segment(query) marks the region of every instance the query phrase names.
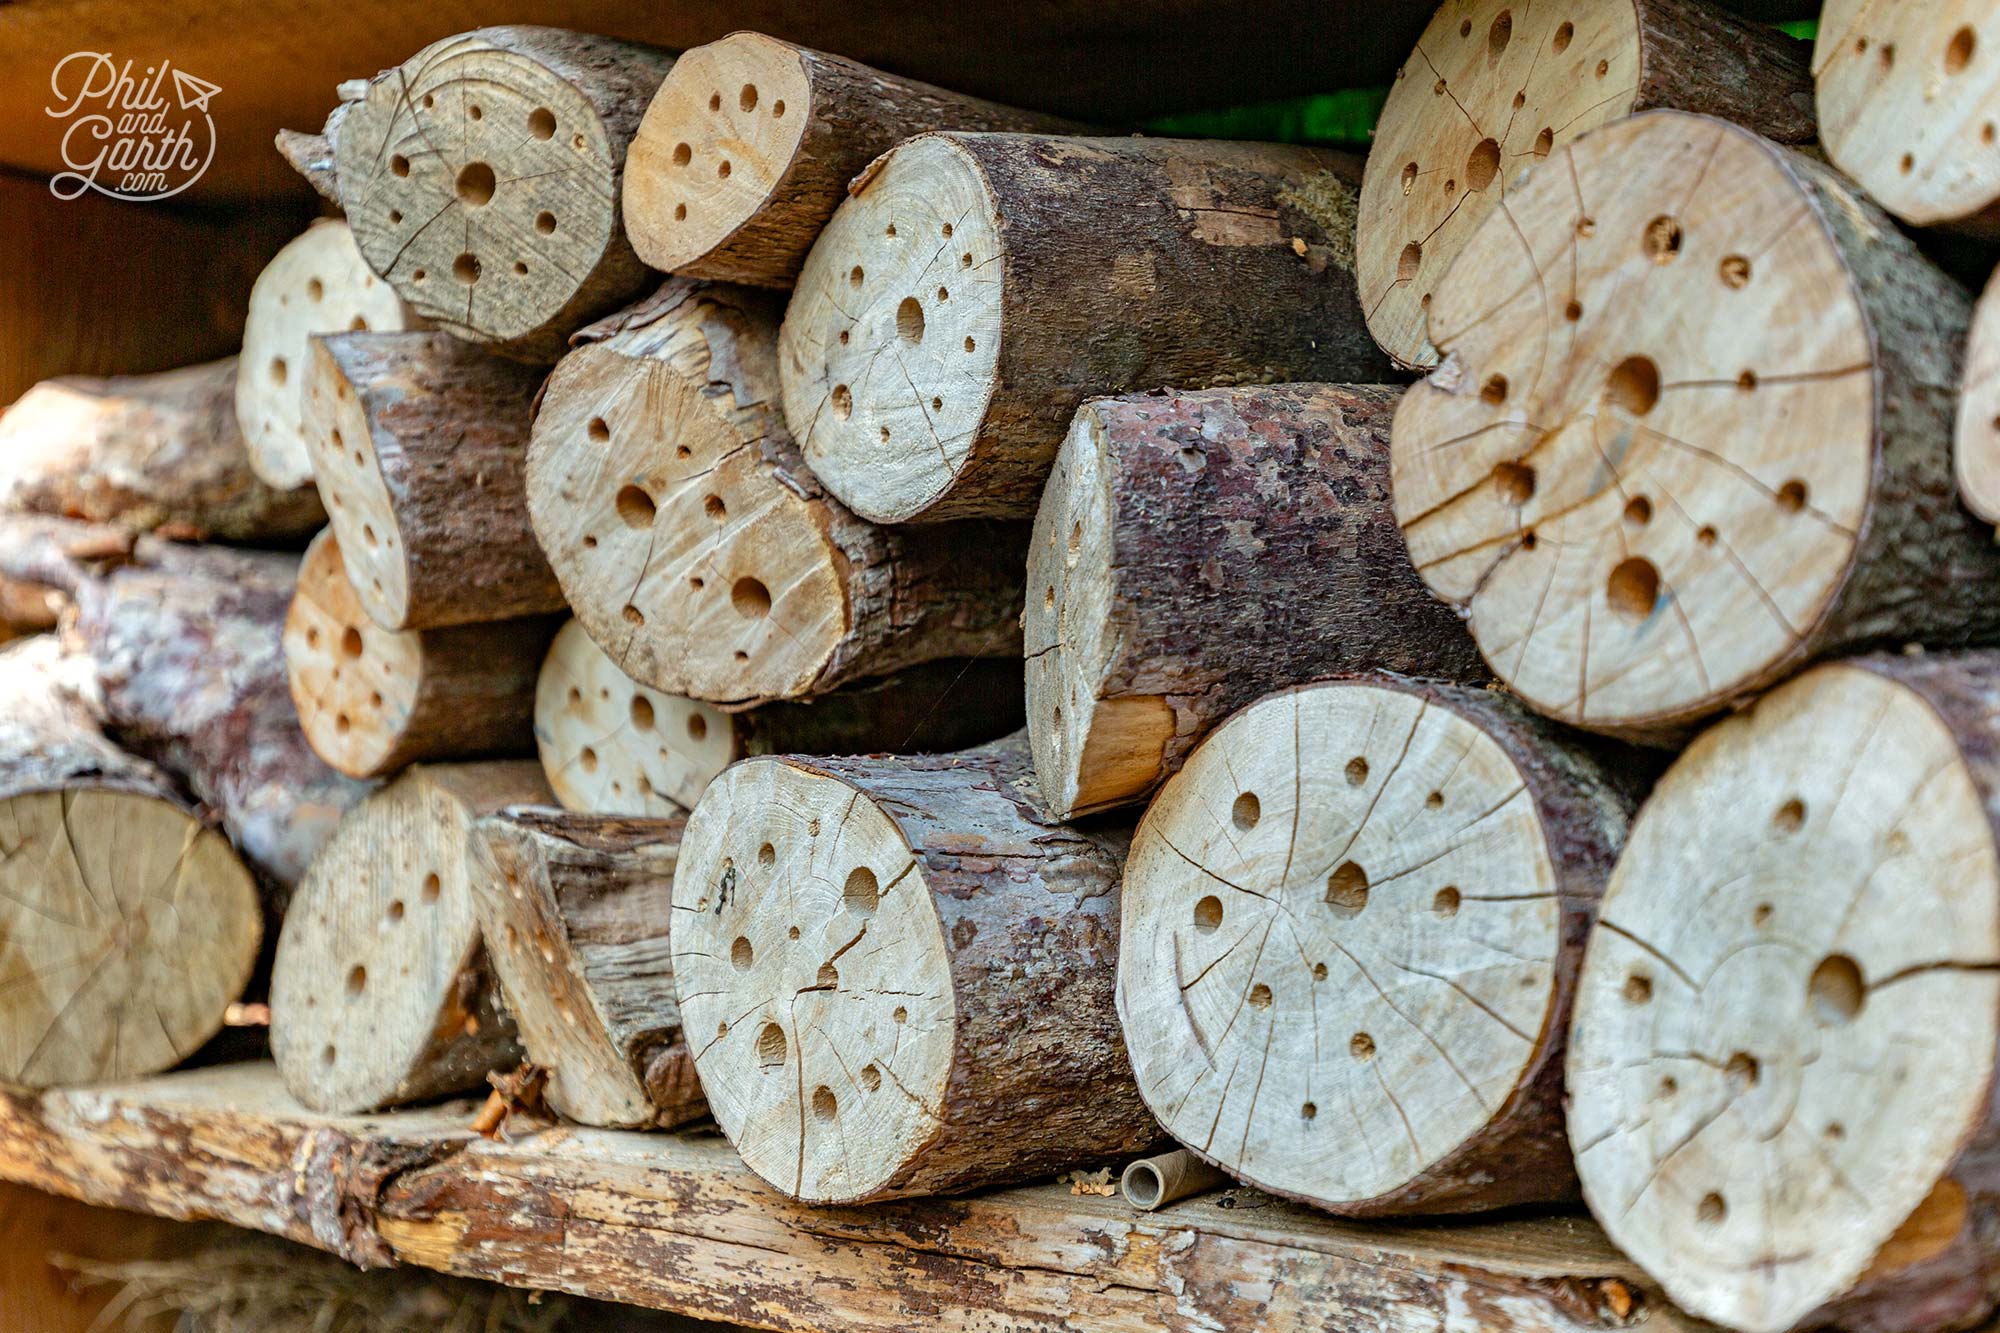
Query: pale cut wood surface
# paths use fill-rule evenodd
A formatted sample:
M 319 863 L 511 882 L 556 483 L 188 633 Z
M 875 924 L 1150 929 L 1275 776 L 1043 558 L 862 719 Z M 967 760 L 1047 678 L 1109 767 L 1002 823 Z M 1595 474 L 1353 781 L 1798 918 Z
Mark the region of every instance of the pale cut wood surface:
M 1954 472 L 1960 497 L 1969 509 L 1986 521 L 2000 523 L 2000 283 L 1990 280 L 1976 304 L 1967 344 L 1954 437 Z
M 760 1182 L 719 1137 L 560 1128 L 488 1141 L 469 1134 L 470 1103 L 362 1119 L 301 1111 L 267 1065 L 241 1065 L 53 1095 L 0 1092 L 0 1176 L 90 1201 L 176 1217 L 217 1217 L 316 1246 L 366 1264 L 409 1263 L 526 1286 L 547 1287 L 795 1333 L 861 1333 L 908 1325 L 912 1310 L 946 1333 L 1088 1325 L 1112 1333 L 1196 1330 L 1350 1333 L 1357 1327 L 1464 1332 L 1568 1333 L 1635 1326 L 1657 1333 L 1710 1328 L 1681 1314 L 1582 1217 L 1547 1217 L 1415 1226 L 1345 1224 L 1242 1188 L 1139 1215 L 1120 1199 L 1079 1195 L 1046 1183 L 966 1198 L 829 1210 L 794 1204 Z

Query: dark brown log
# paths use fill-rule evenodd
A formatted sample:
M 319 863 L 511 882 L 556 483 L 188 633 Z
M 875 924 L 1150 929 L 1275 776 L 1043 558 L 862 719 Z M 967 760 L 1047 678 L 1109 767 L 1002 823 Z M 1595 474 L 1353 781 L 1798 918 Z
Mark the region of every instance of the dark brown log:
M 306 443 L 356 593 L 372 618 L 387 630 L 421 629 L 558 612 L 563 607 L 561 590 L 533 535 L 522 476 L 533 400 L 542 372 L 482 353 L 446 333 L 351 333 L 315 337 L 306 390 Z
M 1490 676 L 1460 620 L 1430 595 L 1409 560 L 1389 494 L 1389 429 L 1399 391 L 1386 387 L 1288 385 L 1142 395 L 1093 401 L 1081 408 L 1058 456 L 1034 529 L 1025 622 L 1029 723 L 1041 791 L 1053 816 L 1067 818 L 1139 799 L 1179 768 L 1189 752 L 1223 718 L 1271 690 L 1342 672 L 1386 670 L 1470 683 Z
M 814 247 L 784 321 L 781 352 L 785 415 L 811 469 L 858 515 L 879 522 L 1029 515 L 1073 412 L 1087 397 L 1167 385 L 1201 386 L 1293 380 L 1378 381 L 1391 369 L 1368 335 L 1354 290 L 1352 230 L 1360 162 L 1336 151 L 1269 145 L 1139 139 L 1062 139 L 1029 135 L 929 134 L 909 141 L 867 168 Z
M 530 1061 L 550 1071 L 546 1094 L 550 1107 L 570 1119 L 591 1125 L 670 1128 L 707 1114 L 676 1000 L 669 945 L 672 882 L 686 816 L 636 820 L 516 806 L 488 816 L 473 827 L 473 893 L 492 961 Z
M 683 53 L 653 99 L 631 143 L 622 203 L 626 228 L 641 259 L 654 268 L 695 277 L 781 288 L 791 287 L 811 246 L 859 171 L 905 138 L 936 129 L 1080 134 L 1085 127 L 1056 117 L 982 101 L 756 32 L 739 32 Z

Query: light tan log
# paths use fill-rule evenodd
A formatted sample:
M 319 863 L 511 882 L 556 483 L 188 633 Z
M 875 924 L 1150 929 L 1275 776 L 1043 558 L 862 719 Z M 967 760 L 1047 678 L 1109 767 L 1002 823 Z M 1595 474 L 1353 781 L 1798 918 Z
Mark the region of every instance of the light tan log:
M 1120 1193 L 1133 1207 L 1142 1211 L 1152 1211 L 1182 1199 L 1231 1183 L 1227 1174 L 1212 1166 L 1187 1149 L 1175 1150 L 1136 1160 L 1126 1166 L 1120 1177 Z
M 780 288 L 791 287 L 814 240 L 843 198 L 850 180 L 877 156 L 917 133 L 944 129 L 1057 133 L 1082 132 L 1076 123 L 973 98 L 754 32 L 739 32 L 683 53 L 659 89 L 632 139 L 623 190 L 623 214 L 635 251 L 652 268 L 703 278 Z
M 1141 139 L 1060 139 L 1028 135 L 928 134 L 905 143 L 867 168 L 814 247 L 787 312 L 781 341 L 784 411 L 809 466 L 855 513 L 878 522 L 1030 516 L 1071 415 L 1087 397 L 1139 389 L 1298 380 L 1377 381 L 1390 369 L 1368 335 L 1356 294 L 1351 236 L 1360 163 L 1338 152 L 1285 146 Z
M 2000 557 L 1989 531 L 1952 501 L 1951 431 L 1969 303 L 1963 291 L 1923 260 L 1894 224 L 1823 165 L 1715 119 L 1653 111 L 1593 132 L 1565 148 L 1560 169 L 1535 173 L 1475 235 L 1433 305 L 1432 328 L 1447 361 L 1405 396 L 1393 427 L 1393 492 L 1412 558 L 1434 592 L 1460 608 L 1494 672 L 1538 710 L 1593 729 L 1661 739 L 1823 656 L 1871 644 L 1979 642 L 2000 632 Z
M 442 332 L 348 333 L 314 338 L 306 390 L 307 438 L 317 480 L 355 588 L 370 617 L 386 629 L 422 629 L 561 611 L 563 597 L 530 525 L 522 473 L 539 371 L 485 354 Z
M 844 683 L 944 657 L 1017 656 L 1025 526 L 985 524 L 934 531 L 884 529 L 860 520 L 827 494 L 803 463 L 778 413 L 777 298 L 769 293 L 675 280 L 638 305 L 578 335 L 582 344 L 552 372 L 535 423 L 526 488 L 536 529 L 579 619 L 628 676 L 654 689 L 734 707 L 825 693 Z
M 1412 567 L 1389 498 L 1389 428 L 1399 391 L 1386 386 L 1285 385 L 1139 395 L 1094 401 L 1080 409 L 1059 453 L 1037 517 L 1028 568 L 1030 596 L 1024 621 L 1029 724 L 1039 782 L 1054 817 L 1068 818 L 1139 799 L 1174 772 L 1211 727 L 1270 690 L 1341 672 L 1378 668 L 1468 682 L 1488 677 L 1458 617 L 1432 597 Z
M 591 1125 L 670 1128 L 707 1113 L 676 1002 L 669 946 L 673 874 L 686 817 L 632 820 L 518 806 L 481 819 L 473 831 L 474 901 L 507 1004 L 530 1060 L 550 1072 L 546 1093 L 550 1107 L 567 1118 Z
M 312 462 L 303 436 L 304 387 L 312 335 L 353 330 L 398 331 L 419 322 L 393 290 L 366 265 L 345 221 L 321 218 L 277 253 L 252 286 L 243 339 L 243 352 L 234 381 L 234 410 L 256 474 L 275 487 L 298 487 L 313 480 Z
M 1521 5 L 1515 0 L 1453 0 L 1439 5 L 1408 61 L 1398 70 L 1375 130 L 1359 207 L 1356 272 L 1370 331 L 1398 365 L 1424 371 L 1440 360 L 1428 332 L 1431 303 L 1476 230 L 1518 185 L 1518 177 L 1587 131 L 1640 111 L 1665 107 L 1718 116 L 1785 143 L 1814 141 L 1813 90 L 1804 44 L 1703 0 L 1605 0 L 1566 6 Z
M 1612 1237 L 1690 1311 L 1735 1328 L 1762 1332 L 1824 1324 L 1882 1332 L 1975 1326 L 1990 1313 L 2000 1284 L 1999 1210 L 1989 1168 L 2000 1127 L 1994 1069 L 2000 1028 L 2000 856 L 1995 853 L 2000 654 L 1874 656 L 1817 667 L 1700 736 L 1666 775 L 1638 817 L 1606 893 L 1581 975 L 1568 1068 L 1570 1129 L 1586 1198 Z
M 290 690 L 307 740 L 329 765 L 354 777 L 390 774 L 412 762 L 524 754 L 531 748 L 536 680 L 555 624 L 549 617 L 539 617 L 420 630 L 387 631 L 368 617 L 348 579 L 337 535 L 328 528 L 308 548 L 285 624 L 284 649 Z
M 301 536 L 325 521 L 318 497 L 311 488 L 276 489 L 257 478 L 236 421 L 234 401 L 237 361 L 233 358 L 149 375 L 101 378 L 69 376 L 37 383 L 0 414 L 0 510 L 78 518 L 200 540 L 281 541 Z
M 1024 737 L 953 756 L 840 760 L 764 757 L 735 765 L 710 787 L 688 822 L 674 888 L 673 966 L 701 1080 L 713 1114 L 749 1166 L 783 1193 L 814 1203 L 840 1203 L 949 1192 L 1037 1176 L 1148 1146 L 1159 1132 L 1134 1090 L 1114 1011 L 1112 966 L 1123 833 L 1084 832 L 1043 821 L 1031 811 L 1031 771 Z
M 1349 1215 L 1462 1212 L 1576 1197 L 1562 1117 L 1562 1052 L 1583 940 L 1638 795 L 1638 776 L 1497 692 L 1373 676 L 1303 686 L 1262 699 L 1217 729 L 1147 809 L 1124 873 L 1118 1005 L 1140 1090 L 1166 1129 L 1204 1159 L 1261 1188 Z
M 256 882 L 225 838 L 205 823 L 165 772 L 111 744 L 98 727 L 95 671 L 87 658 L 65 657 L 56 639 L 44 635 L 0 649 L 0 940 L 0 995 L 0 1079 L 33 1087 L 137 1077 L 173 1066 L 213 1036 L 250 979 L 264 929 Z
M 1990 280 L 1975 306 L 1966 347 L 1954 442 L 1954 471 L 1960 498 L 1973 513 L 1990 523 L 2000 523 L 2000 294 L 2000 284 Z
M 348 814 L 294 896 L 279 942 L 271 986 L 271 1048 L 287 1087 L 300 1102 L 319 1111 L 361 1112 L 473 1089 L 492 1070 L 510 1067 L 522 1057 L 513 1024 L 502 1006 L 474 909 L 470 834 L 474 821 L 507 805 L 548 800 L 538 766 L 529 760 L 414 767 Z
M 1962 0 L 1922 3 L 1876 3 L 1872 0 L 1827 0 L 1822 12 L 1812 59 L 1824 148 L 1831 160 L 1889 212 L 1915 226 L 1943 225 L 1989 238 L 2000 236 L 2000 169 L 1995 146 L 2000 130 L 2000 30 L 1987 6 Z
M 342 85 L 349 98 L 328 122 L 336 189 L 362 255 L 417 313 L 442 329 L 524 360 L 553 362 L 575 328 L 637 296 L 651 280 L 620 225 L 618 203 L 628 142 L 673 59 L 658 48 L 554 28 L 500 25 L 441 39 L 361 87 Z

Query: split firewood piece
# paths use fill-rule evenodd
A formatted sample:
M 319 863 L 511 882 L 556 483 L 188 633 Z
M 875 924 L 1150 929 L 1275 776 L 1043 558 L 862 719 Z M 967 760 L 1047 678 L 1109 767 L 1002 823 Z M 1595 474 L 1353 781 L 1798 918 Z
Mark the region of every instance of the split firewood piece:
M 539 617 L 420 630 L 386 631 L 367 616 L 348 578 L 337 536 L 330 528 L 317 537 L 306 553 L 285 625 L 284 648 L 290 688 L 306 738 L 329 765 L 354 777 L 380 777 L 416 761 L 525 754 L 532 748 L 536 680 L 556 622 Z
M 1872 0 L 1827 0 L 1822 12 L 1812 60 L 1824 149 L 1831 160 L 1885 209 L 1912 225 L 1947 225 L 1991 238 L 2000 235 L 2000 162 L 1995 162 L 1995 143 L 2000 134 L 2000 67 L 1994 59 L 2000 36 L 1985 7 L 1977 4 L 1877 3 Z
M 1955 476 L 1960 497 L 1970 510 L 1989 523 L 2000 523 L 2000 280 L 1990 281 L 1976 304 L 1967 344 L 1954 443 Z
M 161 769 L 114 746 L 98 729 L 93 665 L 84 657 L 65 657 L 56 638 L 43 636 L 0 650 L 0 938 L 7 942 L 0 964 L 0 1080 L 35 1087 L 139 1077 L 173 1067 L 221 1029 L 227 1006 L 239 998 L 257 961 L 263 928 L 256 882 L 225 838 L 198 818 L 192 803 Z
M 903 144 L 867 168 L 812 250 L 786 315 L 781 342 L 784 412 L 809 466 L 855 512 L 876 522 L 1030 516 L 1073 411 L 1090 396 L 1148 388 L 1291 380 L 1380 381 L 1390 369 L 1368 334 L 1355 291 L 1352 232 L 1360 163 L 1346 154 L 1291 146 L 1142 139 L 1062 139 L 1028 135 L 926 134 Z
M 1147 809 L 1125 870 L 1118 1003 L 1139 1087 L 1169 1133 L 1232 1175 L 1285 1196 L 1350 1215 L 1472 1211 L 1576 1196 L 1562 1118 L 1562 1050 L 1582 943 L 1637 798 L 1630 776 L 1611 767 L 1592 739 L 1564 732 L 1497 692 L 1374 676 L 1304 686 L 1267 697 L 1216 729 Z
M 1389 670 L 1464 682 L 1489 676 L 1458 616 L 1431 596 L 1409 561 L 1389 494 L 1389 437 L 1398 391 L 1387 387 L 1285 385 L 1139 395 L 1093 401 L 1080 409 L 1055 463 L 1033 533 L 1025 627 L 1028 716 L 1040 788 L 1051 814 L 1064 819 L 1139 799 L 1176 770 L 1203 735 L 1229 714 L 1273 689 L 1354 670 Z
M 310 870 L 286 914 L 273 971 L 271 1045 L 280 1073 L 292 1095 L 314 1110 L 353 1114 L 481 1087 L 488 1071 L 512 1067 L 522 1058 L 513 1023 L 502 1006 L 474 909 L 470 834 L 475 821 L 503 807 L 549 800 L 538 766 L 529 760 L 415 767 L 349 813 Z
M 770 287 L 791 287 L 811 246 L 856 176 L 871 160 L 918 133 L 946 129 L 1064 134 L 1085 128 L 1055 117 L 972 98 L 754 32 L 739 32 L 683 53 L 661 86 L 631 142 L 623 199 L 625 222 L 638 255 L 657 270 Z
M 1022 665 L 1012 658 L 928 663 L 888 677 L 859 682 L 810 701 L 773 703 L 735 713 L 633 683 L 574 620 L 559 631 L 543 665 L 535 703 L 535 735 L 549 782 L 564 808 L 592 813 L 665 816 L 693 806 L 716 775 L 739 758 L 767 754 L 927 753 L 958 749 L 1019 730 L 1023 721 Z
M 1534 173 L 1477 232 L 1433 306 L 1432 328 L 1447 361 L 1405 396 L 1394 425 L 1393 495 L 1413 560 L 1435 593 L 1461 608 L 1492 669 L 1537 709 L 1596 730 L 1660 739 L 1820 657 L 1870 644 L 1982 642 L 2000 631 L 2000 556 L 1990 531 L 1950 500 L 1952 415 L 1970 306 L 1964 291 L 1925 262 L 1892 222 L 1821 164 L 1715 119 L 1655 111 L 1598 130 L 1565 148 L 1561 169 Z
M 686 816 L 657 819 L 608 817 L 519 806 L 488 816 L 475 825 L 473 893 L 492 961 L 530 1061 L 548 1070 L 547 1101 L 559 1114 L 583 1124 L 630 1128 L 669 1128 L 707 1114 L 676 1001 L 668 938 L 673 877 Z
M 323 218 L 283 248 L 263 270 L 252 289 L 244 331 L 243 352 L 233 380 L 233 410 L 255 472 L 274 487 L 296 487 L 312 481 L 313 471 L 303 432 L 304 386 L 312 335 L 352 330 L 399 331 L 417 321 L 393 289 L 364 262 L 346 222 Z
M 860 520 L 828 495 L 801 460 L 778 412 L 776 295 L 675 280 L 639 305 L 580 334 L 581 345 L 553 371 L 536 419 L 528 466 L 528 501 L 537 531 L 578 618 L 630 678 L 661 691 L 735 707 L 825 693 L 846 682 L 945 657 L 1018 656 L 1026 525 L 981 524 L 930 531 L 885 529 Z
M 1884 1332 L 1975 1326 L 1991 1311 L 2000 1257 L 1994 1246 L 1995 1053 L 2000 1024 L 2000 766 L 2000 654 L 1865 657 L 1815 668 L 1700 736 L 1667 773 L 1635 823 L 1604 898 L 1580 978 L 1568 1064 L 1569 1126 L 1586 1199 L 1612 1238 L 1690 1313 L 1757 1333 L 1826 1324 Z
M 358 596 L 372 619 L 386 629 L 419 629 L 556 612 L 564 607 L 560 587 L 532 533 L 521 474 L 540 371 L 487 355 L 443 333 L 410 332 L 393 334 L 354 333 L 315 337 L 306 388 L 306 434 L 318 484 Z
M 0 414 L 0 509 L 113 523 L 135 530 L 163 529 L 182 537 L 233 541 L 281 541 L 305 535 L 325 521 L 318 497 L 310 486 L 278 490 L 255 475 L 235 414 L 236 359 L 151 374 L 103 378 L 68 376 L 37 383 Z
M 1644 110 L 1666 107 L 1720 116 L 1784 143 L 1811 143 L 1816 136 L 1806 45 L 1703 0 L 1613 0 L 1550 8 L 1503 0 L 1456 0 L 1438 7 L 1409 62 L 1399 69 L 1376 127 L 1359 206 L 1356 273 L 1370 331 L 1399 366 L 1428 370 L 1440 357 L 1428 334 L 1430 308 L 1454 261 L 1520 174 L 1595 127 Z
M 943 1193 L 1031 1178 L 1150 1146 L 1159 1130 L 1136 1093 L 1114 1012 L 1117 882 L 1126 836 L 1057 826 L 1034 814 L 1026 739 L 1018 737 L 952 756 L 834 760 L 771 756 L 736 764 L 710 787 L 688 822 L 674 888 L 673 967 L 709 1108 L 748 1165 L 783 1193 L 817 1204 Z
M 618 205 L 628 142 L 673 60 L 658 48 L 547 27 L 500 25 L 441 39 L 362 87 L 343 86 L 350 97 L 329 122 L 336 188 L 362 255 L 421 316 L 453 334 L 525 360 L 553 362 L 575 328 L 639 295 L 652 279 L 626 239 Z

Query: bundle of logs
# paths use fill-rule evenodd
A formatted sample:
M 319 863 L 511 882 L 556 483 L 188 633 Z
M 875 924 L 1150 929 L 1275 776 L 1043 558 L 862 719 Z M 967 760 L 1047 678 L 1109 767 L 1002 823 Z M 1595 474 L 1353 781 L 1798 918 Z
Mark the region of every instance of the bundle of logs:
M 271 1053 L 303 1104 L 354 1113 L 465 1092 L 530 1061 L 562 1118 L 654 1130 L 712 1117 L 755 1173 L 794 1198 L 833 1205 L 957 1191 L 1136 1158 L 1126 1186 L 1143 1208 L 1231 1178 L 1353 1218 L 1578 1202 L 1691 1313 L 1739 1329 L 1969 1327 L 2000 1300 L 2000 1080 L 2000 296 L 1977 306 L 1955 273 L 2000 235 L 2000 29 L 1945 6 L 1829 0 L 1814 48 L 1703 0 L 1615 0 L 1557 9 L 1450 0 L 1397 77 L 1367 160 L 1326 148 L 1136 137 L 976 100 L 750 32 L 681 54 L 543 27 L 483 28 L 344 86 L 322 131 L 280 135 L 280 150 L 341 212 L 287 246 L 256 284 L 241 358 L 150 377 L 40 385 L 0 417 L 0 610 L 26 641 L 0 653 L 0 988 L 0 1076 L 36 1085 L 145 1074 L 186 1059 L 245 997 L 269 996 Z

